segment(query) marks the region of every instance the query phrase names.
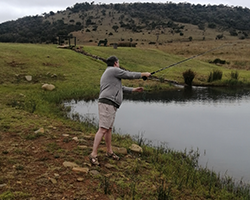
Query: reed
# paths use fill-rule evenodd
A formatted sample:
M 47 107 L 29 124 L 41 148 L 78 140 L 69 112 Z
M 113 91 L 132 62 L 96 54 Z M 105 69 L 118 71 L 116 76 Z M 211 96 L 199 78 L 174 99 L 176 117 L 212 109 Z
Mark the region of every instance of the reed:
M 237 80 L 238 80 L 239 75 L 238 71 L 232 71 L 231 74 L 231 78 Z
M 161 184 L 160 182 L 158 189 L 157 187 L 158 197 L 157 199 L 160 200 L 169 200 L 173 199 L 172 195 L 171 194 L 171 186 L 170 184 L 167 188 L 166 183 L 164 180 L 161 180 Z
M 215 70 L 212 72 L 210 72 L 210 74 L 208 78 L 207 82 L 211 82 L 219 80 L 223 79 L 222 78 L 223 72 L 219 70 Z

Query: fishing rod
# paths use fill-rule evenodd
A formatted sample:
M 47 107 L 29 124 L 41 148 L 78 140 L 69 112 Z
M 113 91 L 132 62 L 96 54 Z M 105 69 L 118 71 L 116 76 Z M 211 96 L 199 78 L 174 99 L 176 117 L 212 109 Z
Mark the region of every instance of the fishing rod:
M 211 49 L 207 51 L 193 56 L 180 61 L 176 63 L 170 65 L 166 67 L 160 69 L 151 73 L 151 75 L 152 75 L 159 72 L 171 67 L 175 66 L 187 61 L 195 58 L 208 53 L 224 47 L 224 46 L 228 46 L 226 45 L 221 45 L 221 46 Z M 148 79 L 146 78 L 148 77 L 144 76 L 142 78 L 144 81 Z

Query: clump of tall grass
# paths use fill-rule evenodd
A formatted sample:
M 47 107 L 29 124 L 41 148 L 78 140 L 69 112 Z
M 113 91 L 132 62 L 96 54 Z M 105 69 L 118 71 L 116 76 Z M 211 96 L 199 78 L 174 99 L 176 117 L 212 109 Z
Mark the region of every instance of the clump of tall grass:
M 140 146 L 145 145 L 146 139 L 144 137 L 144 132 L 139 132 L 138 135 L 133 136 L 132 139 Z
M 234 86 L 242 84 L 242 82 L 238 80 L 239 76 L 239 73 L 236 71 L 232 71 L 230 75 L 231 77 L 231 79 L 227 80 L 226 81 L 227 84 L 231 86 Z
M 231 78 L 237 80 L 238 80 L 239 75 L 238 71 L 233 72 L 232 70 L 231 74 Z
M 108 178 L 104 176 L 104 177 L 101 178 L 101 182 L 100 187 L 104 189 L 104 194 L 111 194 L 111 190 L 112 186 L 110 182 L 109 178 Z
M 188 86 L 192 86 L 193 79 L 195 78 L 195 74 L 190 68 L 188 71 L 187 69 L 184 73 L 183 71 L 183 77 L 186 85 L 187 84 Z
M 168 200 L 173 199 L 172 195 L 171 194 L 172 188 L 170 184 L 167 189 L 166 182 L 163 180 L 161 180 L 161 183 L 157 189 L 158 196 L 158 200 Z
M 212 82 L 217 80 L 221 80 L 222 78 L 223 72 L 219 70 L 215 70 L 212 72 L 210 72 L 210 74 L 208 78 L 207 82 Z

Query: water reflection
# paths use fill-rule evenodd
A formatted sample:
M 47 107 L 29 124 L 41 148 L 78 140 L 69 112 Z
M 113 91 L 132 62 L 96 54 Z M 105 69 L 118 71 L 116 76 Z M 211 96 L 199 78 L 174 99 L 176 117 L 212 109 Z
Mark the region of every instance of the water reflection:
M 198 101 L 213 102 L 221 102 L 223 101 L 234 102 L 240 99 L 247 98 L 249 98 L 248 97 L 250 93 L 250 89 L 248 88 L 219 88 L 193 87 L 194 88 L 184 87 L 186 88 L 181 88 L 177 90 L 167 91 L 154 92 L 150 92 L 136 93 L 132 95 L 124 95 L 124 99 L 136 101 L 144 101 L 148 102 L 155 101 L 167 103 L 170 102 L 190 102 L 190 101 L 194 102 Z

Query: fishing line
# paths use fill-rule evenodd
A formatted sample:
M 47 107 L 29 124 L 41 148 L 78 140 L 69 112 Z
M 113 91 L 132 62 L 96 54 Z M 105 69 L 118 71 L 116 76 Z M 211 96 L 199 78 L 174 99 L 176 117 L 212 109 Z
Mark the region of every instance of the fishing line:
M 231 45 L 229 44 L 226 44 L 222 45 L 218 47 L 211 49 L 207 51 L 193 56 L 185 59 L 178 62 L 165 67 L 151 73 L 151 75 L 152 75 L 159 72 L 171 67 L 175 66 L 187 61 L 203 55 L 213 51 L 217 50 L 226 46 Z M 144 81 L 148 79 L 146 78 L 148 77 L 144 76 L 142 78 Z

